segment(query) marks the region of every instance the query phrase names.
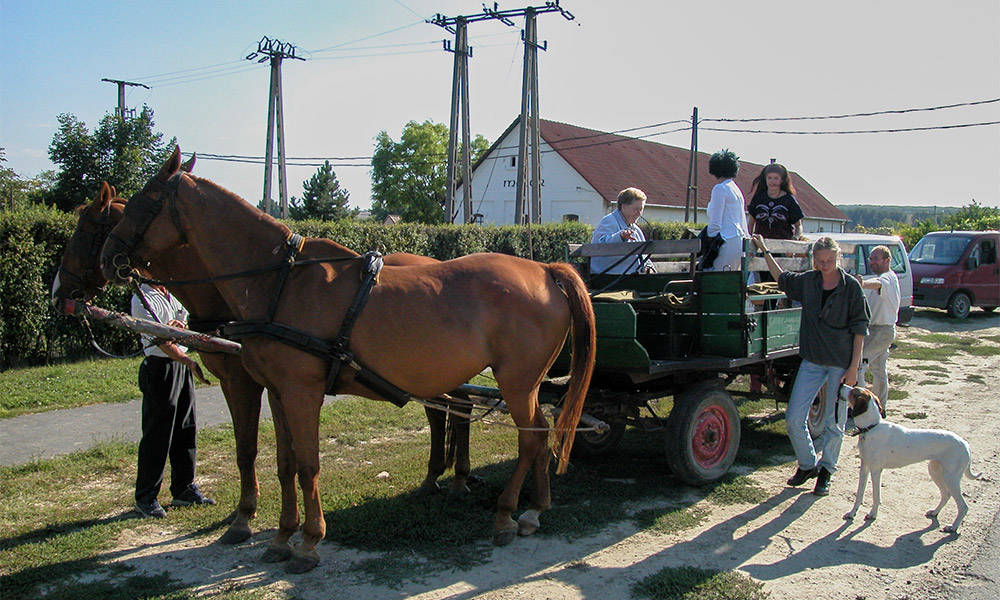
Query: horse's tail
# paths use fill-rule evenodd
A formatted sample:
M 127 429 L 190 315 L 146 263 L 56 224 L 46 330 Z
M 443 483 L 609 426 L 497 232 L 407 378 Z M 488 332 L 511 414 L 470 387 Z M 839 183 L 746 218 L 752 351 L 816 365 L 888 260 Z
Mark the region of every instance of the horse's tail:
M 569 457 L 575 437 L 576 428 L 579 422 L 593 371 L 596 352 L 596 334 L 595 317 L 591 301 L 584 283 L 582 279 L 573 267 L 565 263 L 548 264 L 549 273 L 562 288 L 568 299 L 571 317 L 572 353 L 569 387 L 559 416 L 555 425 L 555 448 L 558 459 L 557 474 L 564 473 L 568 465 Z

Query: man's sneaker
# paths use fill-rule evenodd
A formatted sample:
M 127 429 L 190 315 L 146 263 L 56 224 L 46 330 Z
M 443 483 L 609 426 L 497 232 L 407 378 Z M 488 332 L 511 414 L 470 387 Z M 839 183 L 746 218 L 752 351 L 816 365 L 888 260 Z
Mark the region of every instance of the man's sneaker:
M 149 503 L 137 500 L 135 503 L 135 510 L 144 518 L 163 518 L 166 516 L 166 512 L 158 502 L 156 499 Z
M 815 467 L 811 469 L 805 470 L 798 468 L 793 476 L 787 480 L 786 484 L 792 487 L 796 487 L 804 483 L 808 480 L 817 476 L 819 468 Z
M 216 503 L 214 499 L 204 496 L 200 491 L 196 484 L 190 484 L 183 492 L 172 499 L 172 506 L 180 506 L 203 505 L 203 504 L 212 505 Z
M 827 496 L 829 493 L 831 474 L 826 468 L 819 468 L 819 472 L 813 494 L 817 496 Z

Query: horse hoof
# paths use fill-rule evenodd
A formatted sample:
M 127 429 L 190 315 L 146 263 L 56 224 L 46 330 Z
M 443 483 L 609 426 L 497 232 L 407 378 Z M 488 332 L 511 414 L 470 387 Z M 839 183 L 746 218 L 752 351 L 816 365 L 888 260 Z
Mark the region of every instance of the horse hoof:
M 459 499 L 464 498 L 470 495 L 471 491 L 468 486 L 463 483 L 457 485 L 453 484 L 449 487 L 447 495 L 449 499 Z
M 505 546 L 511 543 L 515 538 L 518 530 L 514 529 L 500 531 L 495 533 L 493 540 L 494 545 L 499 546 Z
M 440 486 L 434 481 L 429 482 L 425 481 L 417 490 L 417 494 L 424 496 L 428 496 L 435 495 L 440 492 Z
M 262 557 L 263 562 L 270 563 L 282 562 L 289 559 L 292 555 L 291 549 L 286 547 L 278 547 L 270 546 L 265 552 Z
M 226 545 L 234 545 L 245 541 L 251 537 L 251 530 L 247 527 L 235 527 L 231 526 L 219 539 L 219 543 Z
M 313 552 L 306 554 L 295 552 L 285 567 L 286 572 L 294 574 L 299 574 L 307 572 L 311 570 L 317 566 L 319 562 L 319 557 Z
M 538 511 L 534 510 L 526 510 L 518 520 L 518 535 L 523 536 L 529 536 L 535 533 L 539 529 L 540 525 L 538 517 L 539 515 Z

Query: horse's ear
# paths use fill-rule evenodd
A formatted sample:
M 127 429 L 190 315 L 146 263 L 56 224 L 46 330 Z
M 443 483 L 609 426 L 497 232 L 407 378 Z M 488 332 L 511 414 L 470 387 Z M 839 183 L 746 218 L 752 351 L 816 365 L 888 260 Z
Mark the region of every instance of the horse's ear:
M 191 173 L 194 167 L 196 159 L 196 153 L 193 153 L 190 159 L 184 162 L 180 166 L 180 170 L 187 173 Z
M 110 186 L 112 199 L 118 197 L 118 194 L 116 189 L 114 185 Z
M 162 166 L 157 176 L 158 179 L 163 180 L 167 179 L 180 170 L 180 150 L 179 145 L 175 145 L 174 149 L 170 156 Z
M 113 189 L 106 181 L 102 181 L 101 190 L 98 198 L 95 203 L 97 206 L 98 210 L 102 211 L 108 207 L 114 195 Z

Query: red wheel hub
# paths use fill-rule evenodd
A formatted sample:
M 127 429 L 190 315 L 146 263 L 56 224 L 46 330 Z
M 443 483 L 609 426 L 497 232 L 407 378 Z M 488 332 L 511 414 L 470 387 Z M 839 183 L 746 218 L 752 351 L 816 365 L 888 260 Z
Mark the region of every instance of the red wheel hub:
M 731 433 L 726 413 L 721 407 L 711 406 L 701 412 L 696 419 L 694 431 L 691 442 L 694 458 L 700 467 L 707 469 L 714 467 L 724 458 L 728 450 Z

